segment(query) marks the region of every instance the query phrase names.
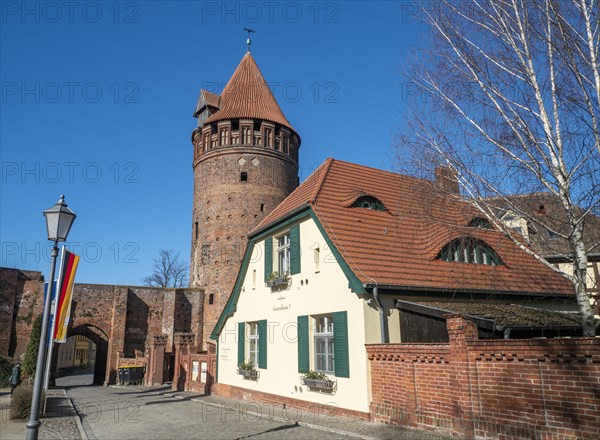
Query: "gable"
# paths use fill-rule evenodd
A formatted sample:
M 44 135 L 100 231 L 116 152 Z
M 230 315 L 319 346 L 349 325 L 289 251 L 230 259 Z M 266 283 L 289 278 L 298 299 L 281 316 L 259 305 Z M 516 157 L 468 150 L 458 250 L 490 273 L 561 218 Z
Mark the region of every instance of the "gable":
M 324 227 L 311 209 L 307 207 L 306 209 L 276 224 L 257 235 L 251 236 L 245 251 L 241 266 L 232 292 L 226 305 L 210 337 L 214 340 L 218 338 L 228 318 L 236 312 L 238 302 L 243 291 L 244 283 L 248 276 L 248 271 L 251 266 L 262 269 L 265 257 L 263 244 L 267 240 L 272 242 L 274 238 L 295 228 L 293 227 L 308 222 L 312 222 L 331 255 L 324 264 L 336 264 L 345 279 L 345 284 L 353 293 L 362 294 L 366 293 L 363 285 L 344 260 L 334 243 L 325 231 Z M 312 243 L 310 237 L 306 237 L 300 232 L 300 241 L 303 252 L 309 252 Z M 261 285 L 266 282 L 265 274 L 261 270 L 256 276 L 256 283 Z M 311 271 L 310 267 L 303 270 Z

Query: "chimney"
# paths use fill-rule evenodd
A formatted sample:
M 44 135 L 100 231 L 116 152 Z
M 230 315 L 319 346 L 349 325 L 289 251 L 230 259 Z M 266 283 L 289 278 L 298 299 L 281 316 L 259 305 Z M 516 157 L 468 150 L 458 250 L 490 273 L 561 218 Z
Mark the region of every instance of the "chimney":
M 450 194 L 460 195 L 459 184 L 456 175 L 452 169 L 446 166 L 438 166 L 435 170 L 435 181 L 437 186 L 444 192 Z

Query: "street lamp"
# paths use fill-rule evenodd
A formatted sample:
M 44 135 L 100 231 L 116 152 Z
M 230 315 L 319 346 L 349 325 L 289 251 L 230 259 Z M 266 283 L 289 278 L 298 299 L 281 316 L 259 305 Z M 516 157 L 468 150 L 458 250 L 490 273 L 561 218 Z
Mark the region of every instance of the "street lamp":
M 62 242 L 66 241 L 67 236 L 76 217 L 75 213 L 69 209 L 64 200 L 64 195 L 61 195 L 59 201 L 53 206 L 43 212 L 46 223 L 48 240 L 54 242 L 51 255 L 51 265 L 47 296 L 44 306 L 40 339 L 31 407 L 30 418 L 26 425 L 27 429 L 26 440 L 37 440 L 40 425 L 39 414 L 41 396 L 44 373 L 44 365 L 46 358 L 46 347 L 49 317 L 50 313 L 53 284 L 55 270 L 56 260 L 58 253 L 58 242 Z

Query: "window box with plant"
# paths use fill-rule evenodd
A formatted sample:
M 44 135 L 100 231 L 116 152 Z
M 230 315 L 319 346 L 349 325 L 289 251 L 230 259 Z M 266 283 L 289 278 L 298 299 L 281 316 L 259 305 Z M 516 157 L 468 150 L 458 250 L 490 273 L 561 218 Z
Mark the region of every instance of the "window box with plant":
M 320 372 L 311 370 L 303 375 L 301 378 L 302 384 L 311 388 L 316 388 L 324 390 L 332 390 L 335 388 L 336 382 L 328 378 L 325 373 Z
M 250 379 L 255 380 L 258 378 L 258 372 L 254 363 L 252 362 L 243 362 L 239 364 L 238 365 L 237 374 L 242 376 L 246 379 Z
M 289 280 L 289 276 L 287 273 L 280 275 L 276 270 L 269 275 L 267 279 L 266 284 L 268 287 L 274 287 L 283 285 L 287 285 Z

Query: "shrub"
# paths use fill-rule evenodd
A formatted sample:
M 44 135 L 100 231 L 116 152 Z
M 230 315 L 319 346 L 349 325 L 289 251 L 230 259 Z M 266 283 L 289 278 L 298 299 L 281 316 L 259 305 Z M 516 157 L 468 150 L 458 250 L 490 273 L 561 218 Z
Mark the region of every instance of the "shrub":
M 0 388 L 5 388 L 10 386 L 9 381 L 10 377 L 12 373 L 13 364 L 9 358 L 0 355 Z
M 33 392 L 33 387 L 23 386 L 18 386 L 14 391 L 10 404 L 10 419 L 26 419 L 30 416 L 32 398 Z M 44 397 L 44 393 L 42 391 L 42 402 Z

